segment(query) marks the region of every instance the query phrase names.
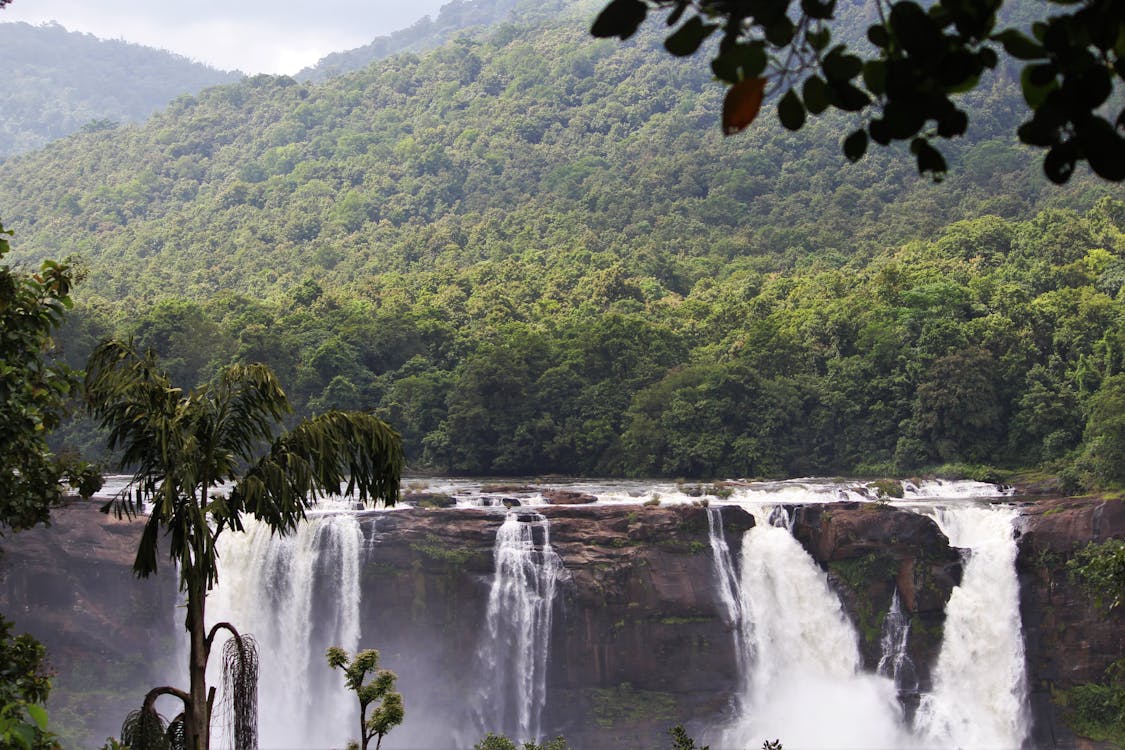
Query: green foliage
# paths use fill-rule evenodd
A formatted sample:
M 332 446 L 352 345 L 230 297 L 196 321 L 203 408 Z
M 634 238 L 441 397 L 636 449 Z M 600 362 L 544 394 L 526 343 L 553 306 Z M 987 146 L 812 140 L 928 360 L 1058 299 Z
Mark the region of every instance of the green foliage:
M 838 165 L 834 146 L 851 125 L 828 116 L 809 118 L 797 133 L 750 132 L 738 150 L 701 124 L 721 101 L 706 74 L 651 52 L 652 44 L 618 45 L 590 40 L 571 16 L 552 17 L 554 5 L 538 14 L 421 55 L 401 55 L 313 87 L 266 75 L 179 100 L 143 126 L 102 133 L 97 144 L 76 139 L 0 165 L 0 203 L 19 224 L 27 259 L 63 246 L 82 253 L 89 273 L 80 303 L 59 334 L 63 358 L 77 368 L 99 338 L 133 336 L 159 351 L 158 363 L 183 387 L 211 381 L 227 364 L 265 362 L 283 379 L 298 418 L 334 408 L 367 410 L 397 426 L 413 468 L 473 474 L 650 474 L 697 479 L 847 473 L 864 463 L 876 475 L 916 473 L 944 463 L 1058 469 L 1078 458 L 1073 484 L 1093 487 L 1112 465 L 1085 444 L 1113 431 L 1084 429 L 1092 397 L 1124 369 L 1120 288 L 1125 210 L 1094 179 L 1077 174 L 1064 189 L 1048 185 L 1004 134 L 1015 128 L 1011 86 L 982 87 L 963 96 L 977 128 L 948 148 L 957 173 L 936 187 L 879 149 L 854 166 Z M 72 424 L 54 438 L 58 450 L 85 450 L 97 441 L 89 425 Z M 849 15 L 856 40 L 871 21 Z
M 996 28 L 1003 1 L 953 0 L 930 6 L 908 1 L 880 0 L 863 45 L 846 37 L 857 30 L 847 21 L 853 5 L 811 0 L 744 0 L 718 3 L 707 0 L 612 0 L 592 24 L 593 36 L 630 38 L 644 21 L 650 8 L 668 10 L 668 26 L 680 25 L 666 39 L 665 48 L 675 56 L 692 55 L 711 34 L 722 29 L 722 38 L 710 64 L 715 75 L 730 87 L 722 114 L 725 133 L 741 131 L 755 118 L 763 87 L 769 81 L 771 94 L 778 94 L 778 117 L 787 130 L 800 130 L 809 115 L 830 109 L 865 115 L 865 123 L 844 140 L 844 154 L 853 162 L 862 158 L 869 140 L 885 146 L 894 141 L 909 141 L 919 171 L 939 178 L 948 170 L 945 158 L 929 143 L 934 138 L 949 139 L 965 135 L 970 118 L 954 97 L 982 86 L 982 77 L 1000 66 L 1000 52 L 1026 63 L 1020 74 L 1024 98 L 1033 116 L 1017 130 L 1023 143 L 1048 149 L 1044 164 L 1046 174 L 1054 183 L 1067 183 L 1078 161 L 1086 160 L 1096 174 L 1110 181 L 1125 180 L 1125 140 L 1120 131 L 1125 115 L 1120 106 L 1120 69 L 1125 31 L 1125 10 L 1115 0 L 1092 0 L 1076 8 L 1070 0 L 1054 0 L 1054 7 L 1031 26 L 1032 37 L 1017 28 Z M 736 115 L 752 83 L 757 99 L 749 116 Z
M 637 689 L 632 684 L 625 682 L 611 688 L 592 688 L 587 691 L 592 704 L 591 710 L 595 723 L 604 728 L 610 728 L 636 721 L 653 721 L 670 719 L 674 713 L 675 699 L 667 693 Z
M 893 479 L 879 479 L 867 484 L 868 488 L 874 490 L 876 494 L 876 498 L 880 500 L 887 500 L 891 498 L 901 499 L 904 495 L 904 488 L 901 481 Z
M 1116 745 L 1125 745 L 1125 667 L 1125 660 L 1117 660 L 1106 671 L 1107 683 L 1088 683 L 1075 686 L 1056 695 L 1056 699 L 1064 705 L 1066 721 L 1078 736 Z
M 45 648 L 27 633 L 12 637 L 12 624 L 0 616 L 0 746 L 25 750 L 53 750 L 58 747 L 52 733 L 48 731 L 48 717 L 43 705 L 46 701 L 51 687 L 45 663 Z
M 1066 563 L 1067 570 L 1094 598 L 1098 605 L 1110 610 L 1120 606 L 1125 596 L 1125 540 L 1117 539 L 1110 539 L 1100 543 L 1091 542 L 1077 552 Z
M 89 466 L 62 461 L 51 453 L 46 442 L 47 433 L 59 425 L 77 376 L 66 364 L 51 359 L 52 334 L 62 323 L 64 313 L 71 305 L 70 290 L 75 278 L 67 265 L 45 260 L 38 273 L 23 274 L 6 264 L 0 266 L 0 440 L 3 450 L 0 454 L 0 527 L 16 531 L 47 522 L 50 508 L 62 502 L 63 484 L 69 479 L 87 498 L 100 487 L 100 480 Z M 9 233 L 0 224 L 0 261 L 10 252 Z
M 682 725 L 676 725 L 669 730 L 673 741 L 672 750 L 710 750 L 710 746 L 697 747 L 693 738 L 690 737 Z
M 343 669 L 347 687 L 356 693 L 360 708 L 360 722 L 362 729 L 362 750 L 367 750 L 371 738 L 377 737 L 376 750 L 380 747 L 383 737 L 404 720 L 404 706 L 401 694 L 394 691 L 396 676 L 393 672 L 378 668 L 379 652 L 373 649 L 366 649 L 356 654 L 354 659 L 350 659 L 346 651 L 338 647 L 329 647 L 326 656 L 330 667 Z M 367 715 L 368 708 L 373 706 L 371 716 Z M 370 672 L 371 678 L 366 677 Z
M 1098 390 L 1090 397 L 1084 438 L 1086 455 L 1086 464 L 1092 476 L 1090 484 L 1102 487 L 1120 486 L 1125 484 L 1125 373 L 1119 373 L 1104 380 Z
M 205 87 L 236 80 L 240 74 L 222 72 L 174 54 L 118 40 L 100 40 L 87 33 L 69 32 L 57 24 L 35 25 L 7 22 L 0 24 L 0 69 L 5 70 L 5 116 L 0 125 L 0 157 L 37 149 L 52 140 L 75 132 L 96 133 L 114 128 L 119 120 L 141 121 L 179 95 L 193 93 Z
M 489 732 L 485 737 L 473 746 L 473 750 L 570 750 L 565 738 L 560 736 L 540 744 L 532 741 L 527 741 L 520 745 L 503 735 L 499 735 Z

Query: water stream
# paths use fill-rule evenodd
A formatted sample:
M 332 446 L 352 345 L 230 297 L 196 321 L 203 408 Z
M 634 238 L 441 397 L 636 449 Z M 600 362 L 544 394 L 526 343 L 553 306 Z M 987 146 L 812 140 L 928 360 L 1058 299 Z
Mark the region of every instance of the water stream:
M 343 747 L 354 724 L 355 697 L 347 692 L 341 672 L 328 670 L 324 651 L 334 644 L 354 654 L 360 640 L 360 555 L 363 539 L 357 518 L 350 514 L 313 515 L 290 536 L 271 535 L 268 526 L 247 519 L 245 535 L 228 533 L 220 538 L 221 581 L 208 598 L 208 622 L 230 621 L 244 634 L 253 634 L 260 651 L 259 714 L 260 745 L 264 748 L 323 748 L 327 745 Z M 218 659 L 210 660 L 209 683 L 219 684 Z
M 476 717 L 481 736 L 490 731 L 503 733 L 519 742 L 541 740 L 541 718 L 546 699 L 546 684 L 553 612 L 557 585 L 565 570 L 559 557 L 551 547 L 549 521 L 538 513 L 510 512 L 498 529 L 494 549 L 495 571 L 490 589 L 485 624 L 477 651 L 481 681 L 476 698 Z
M 942 648 L 935 667 L 933 693 L 923 696 L 916 719 L 918 733 L 937 747 L 980 748 L 1019 748 L 1025 739 L 1029 722 L 1026 715 L 1027 690 L 1018 583 L 1015 571 L 1017 547 L 1012 528 L 1017 512 L 1010 508 L 935 508 L 933 517 L 952 545 L 968 551 L 961 585 L 954 589 L 947 605 Z

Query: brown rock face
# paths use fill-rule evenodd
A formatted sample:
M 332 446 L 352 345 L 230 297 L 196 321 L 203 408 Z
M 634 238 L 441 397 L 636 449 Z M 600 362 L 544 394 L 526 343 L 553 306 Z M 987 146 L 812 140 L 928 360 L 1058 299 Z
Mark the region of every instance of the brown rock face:
M 126 713 L 140 707 L 145 691 L 174 672 L 175 641 L 183 631 L 183 613 L 175 607 L 179 599 L 174 566 L 162 567 L 158 577 L 137 581 L 131 570 L 140 530 L 139 524 L 99 513 L 94 503 L 77 503 L 52 513 L 52 526 L 36 528 L 4 538 L 0 566 L 0 613 L 15 623 L 17 632 L 29 632 L 47 646 L 49 663 L 57 673 L 48 707 L 55 732 L 61 728 L 63 748 L 99 747 L 107 736 L 117 736 Z
M 546 735 L 565 734 L 575 748 L 667 748 L 669 727 L 682 722 L 696 738 L 721 725 L 738 688 L 731 623 L 725 622 L 716 593 L 706 508 L 699 506 L 559 506 L 510 511 L 528 518 L 548 517 L 550 538 L 567 571 L 556 598 L 544 726 Z M 59 675 L 51 719 L 74 729 L 64 747 L 95 747 L 112 734 L 146 689 L 176 672 L 174 639 L 182 629 L 173 570 L 165 570 L 157 580 L 135 581 L 130 570 L 140 525 L 106 518 L 86 504 L 56 512 L 54 526 L 5 538 L 0 611 L 46 642 Z M 392 735 L 398 747 L 449 747 L 451 726 L 473 727 L 468 708 L 479 685 L 478 645 L 494 571 L 493 546 L 506 511 L 499 507 L 484 510 L 414 508 L 359 516 L 363 533 L 361 643 L 381 650 L 382 664 L 398 673 L 409 720 Z M 940 642 L 945 602 L 960 576 L 960 557 L 927 517 L 874 504 L 837 503 L 791 507 L 795 536 L 829 574 L 858 630 L 867 667 L 877 664 L 879 628 L 896 586 L 912 619 L 911 654 L 925 685 Z M 1042 500 L 1025 508 L 1019 560 L 1025 633 L 1039 747 L 1074 746 L 1049 700 L 1049 690 L 1101 679 L 1106 664 L 1122 655 L 1120 614 L 1100 612 L 1065 574 L 1065 559 L 1086 542 L 1124 534 L 1125 504 Z M 725 536 L 737 562 L 742 534 L 754 521 L 741 507 L 719 508 Z M 332 617 L 332 598 L 326 595 L 317 616 Z M 468 748 L 481 737 L 461 735 L 452 744 Z
M 865 668 L 874 672 L 882 655 L 880 642 L 881 628 L 897 587 L 905 613 L 910 617 L 911 631 L 907 650 L 915 666 L 919 687 L 899 696 L 909 714 L 917 706 L 918 694 L 932 687 L 931 670 L 940 649 L 945 607 L 952 590 L 961 580 L 961 557 L 930 518 L 882 504 L 850 502 L 793 507 L 795 536 L 828 574 L 860 636 L 860 649 Z
M 1125 615 L 1121 606 L 1111 611 L 1100 605 L 1068 573 L 1065 562 L 1089 543 L 1125 537 L 1125 502 L 1082 498 L 1040 500 L 1024 508 L 1017 563 L 1021 587 L 1021 609 L 1033 713 L 1036 719 L 1034 739 L 1042 747 L 1078 747 L 1075 737 L 1066 724 L 1063 710 L 1052 698 L 1052 693 L 1082 684 L 1105 682 L 1105 668 L 1125 655 Z
M 597 498 L 593 495 L 586 493 L 568 490 L 546 490 L 543 495 L 547 502 L 553 505 L 567 505 L 590 504 L 596 502 Z

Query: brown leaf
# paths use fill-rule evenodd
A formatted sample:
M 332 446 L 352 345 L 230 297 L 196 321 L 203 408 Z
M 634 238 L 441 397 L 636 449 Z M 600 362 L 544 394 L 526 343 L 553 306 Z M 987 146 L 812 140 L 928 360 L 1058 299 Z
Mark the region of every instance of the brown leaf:
M 745 79 L 735 84 L 728 90 L 724 102 L 722 117 L 722 127 L 725 135 L 731 135 L 742 131 L 756 119 L 760 109 L 766 84 L 766 78 Z

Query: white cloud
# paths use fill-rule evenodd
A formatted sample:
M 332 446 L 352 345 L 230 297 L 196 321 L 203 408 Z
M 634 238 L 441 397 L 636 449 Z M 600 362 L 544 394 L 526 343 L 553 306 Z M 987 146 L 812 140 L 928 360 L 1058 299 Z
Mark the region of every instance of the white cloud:
M 317 3 L 258 0 L 197 0 L 191 3 L 162 0 L 103 0 L 95 4 L 84 0 L 15 0 L 0 13 L 0 21 L 56 22 L 71 30 L 91 33 L 101 38 L 121 39 L 164 49 L 225 69 L 236 68 L 248 73 L 294 73 L 331 52 L 350 49 L 407 26 L 425 15 L 434 15 L 447 0 L 417 0 L 407 3 L 391 0 L 321 0 Z

